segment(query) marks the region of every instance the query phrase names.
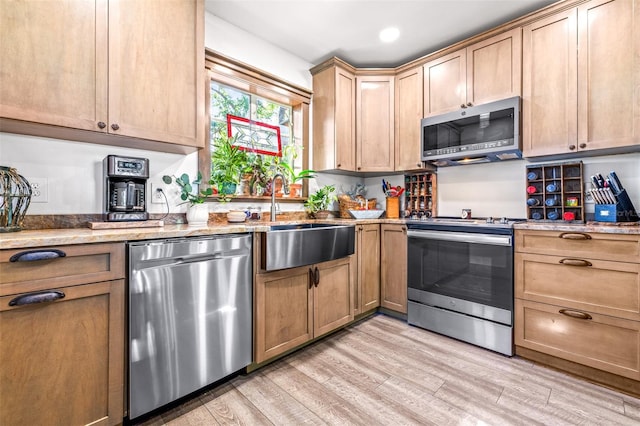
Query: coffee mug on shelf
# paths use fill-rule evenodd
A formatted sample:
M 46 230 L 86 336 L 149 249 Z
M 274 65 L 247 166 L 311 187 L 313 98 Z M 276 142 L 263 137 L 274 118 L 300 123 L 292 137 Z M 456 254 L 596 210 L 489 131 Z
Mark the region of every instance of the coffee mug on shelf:
M 539 212 L 533 212 L 531 216 L 533 220 L 538 220 L 542 219 L 542 214 Z
M 547 215 L 548 219 L 552 220 L 556 220 L 559 219 L 560 216 L 558 212 L 556 211 L 551 211 L 547 213 Z
M 530 171 L 527 175 L 527 179 L 530 180 L 536 180 L 538 177 L 537 173 L 533 171 Z
M 531 185 L 529 186 L 528 186 L 526 190 L 528 194 L 532 194 L 537 192 L 537 190 L 535 186 Z
M 558 201 L 554 198 L 547 198 L 545 201 L 546 206 L 552 207 L 558 204 Z
M 527 201 L 527 205 L 532 207 L 537 206 L 540 204 L 540 200 L 536 198 L 529 198 Z
M 546 185 L 546 191 L 549 192 L 557 192 L 559 189 L 558 185 L 554 183 L 553 183 Z
M 575 213 L 573 212 L 565 212 L 563 215 L 563 219 L 567 221 L 571 221 L 575 220 Z

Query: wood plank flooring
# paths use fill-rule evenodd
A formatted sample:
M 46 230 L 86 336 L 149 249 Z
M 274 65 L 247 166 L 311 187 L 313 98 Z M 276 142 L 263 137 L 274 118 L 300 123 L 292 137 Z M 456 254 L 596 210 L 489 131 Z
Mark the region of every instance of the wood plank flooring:
M 404 322 L 384 315 L 375 315 L 253 373 L 235 378 L 221 386 L 198 396 L 186 403 L 144 422 L 144 426 L 159 425 L 189 426 L 238 424 L 253 425 L 289 425 L 312 424 L 349 425 L 640 425 L 640 400 L 534 364 L 519 358 L 510 358 L 408 325 Z

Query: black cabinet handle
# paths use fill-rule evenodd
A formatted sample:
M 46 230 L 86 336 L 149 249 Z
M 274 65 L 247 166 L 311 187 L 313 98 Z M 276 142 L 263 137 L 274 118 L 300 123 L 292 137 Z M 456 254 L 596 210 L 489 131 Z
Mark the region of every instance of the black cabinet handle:
M 564 258 L 559 261 L 560 264 L 572 266 L 588 267 L 592 266 L 592 263 L 588 261 L 582 259 Z
M 97 125 L 100 129 L 104 129 L 106 127 L 106 123 L 100 121 L 100 122 L 97 123 Z
M 119 130 L 119 125 L 115 123 L 111 125 L 111 128 L 115 131 Z
M 46 292 L 31 293 L 23 295 L 18 296 L 14 298 L 9 302 L 9 306 L 20 306 L 40 303 L 51 302 L 61 299 L 65 297 L 64 293 L 60 291 L 44 291 Z
M 559 235 L 559 238 L 565 239 L 576 240 L 589 240 L 593 238 L 588 234 L 571 232 L 564 232 Z
M 312 268 L 310 266 L 309 271 L 309 289 L 310 289 L 314 286 L 315 280 L 314 272 Z
M 37 261 L 42 260 L 53 259 L 62 257 L 66 257 L 66 253 L 60 250 L 54 249 L 44 249 L 42 250 L 35 250 L 25 251 L 17 253 L 10 257 L 9 261 L 12 262 Z
M 317 267 L 315 267 L 314 276 L 314 285 L 317 287 L 320 281 L 320 275 L 319 271 Z

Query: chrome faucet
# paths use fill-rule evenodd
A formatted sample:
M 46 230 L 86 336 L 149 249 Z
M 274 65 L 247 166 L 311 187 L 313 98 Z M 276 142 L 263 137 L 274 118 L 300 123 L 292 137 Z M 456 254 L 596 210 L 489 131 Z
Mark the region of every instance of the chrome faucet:
M 276 221 L 276 216 L 275 195 L 275 184 L 277 177 L 278 179 L 279 176 L 282 181 L 283 187 L 285 184 L 284 175 L 278 173 L 273 176 L 271 186 L 271 201 L 270 218 L 271 222 Z

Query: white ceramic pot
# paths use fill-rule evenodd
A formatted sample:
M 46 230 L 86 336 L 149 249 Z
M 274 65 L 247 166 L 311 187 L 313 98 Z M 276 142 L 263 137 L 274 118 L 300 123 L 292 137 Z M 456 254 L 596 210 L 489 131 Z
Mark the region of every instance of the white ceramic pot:
M 189 207 L 186 215 L 188 224 L 190 226 L 206 226 L 208 221 L 209 213 L 208 209 L 208 205 L 204 203 L 194 204 Z
M 230 210 L 227 214 L 227 218 L 228 222 L 235 223 L 245 222 L 247 216 L 246 215 L 245 211 L 241 210 Z

